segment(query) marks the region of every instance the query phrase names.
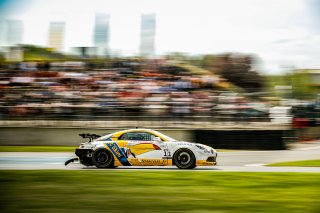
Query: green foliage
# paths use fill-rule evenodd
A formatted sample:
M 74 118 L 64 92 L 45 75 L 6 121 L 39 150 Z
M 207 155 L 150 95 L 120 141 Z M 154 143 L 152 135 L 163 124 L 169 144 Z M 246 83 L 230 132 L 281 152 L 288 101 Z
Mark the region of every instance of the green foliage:
M 3 53 L 0 52 L 0 64 L 4 63 L 5 62 L 5 58 Z
M 311 99 L 315 98 L 320 89 L 316 88 L 309 85 L 310 81 L 310 75 L 308 74 L 308 70 L 299 70 L 294 72 L 282 75 L 273 75 L 265 76 L 267 83 L 267 89 L 269 93 L 273 96 L 285 98 L 306 99 Z M 284 86 L 284 85 L 288 86 L 292 86 L 292 91 L 287 91 L 275 90 L 275 86 L 280 86 L 278 85 Z
M 166 58 L 170 60 L 180 61 L 183 62 L 206 69 L 210 70 L 215 62 L 215 59 L 218 57 L 215 55 L 189 55 L 185 53 L 175 52 L 174 53 L 170 53 L 166 55 Z
M 266 89 L 269 93 L 272 96 L 286 98 L 290 98 L 292 97 L 292 93 L 288 91 L 289 92 L 284 91 L 280 91 L 275 89 L 275 86 L 282 86 L 287 85 L 291 86 L 292 82 L 291 81 L 291 75 L 267 75 L 269 76 L 265 76 L 266 82 Z
M 73 58 L 64 54 L 57 52 L 55 52 L 47 48 L 31 45 L 23 45 L 22 47 L 24 51 L 24 60 L 27 61 L 57 61 L 72 60 Z
M 308 70 L 303 70 L 301 71 L 295 72 L 292 76 L 293 94 L 294 97 L 304 99 L 310 99 L 315 98 L 317 93 L 317 89 L 309 85 L 310 81 L 310 75 L 308 74 Z

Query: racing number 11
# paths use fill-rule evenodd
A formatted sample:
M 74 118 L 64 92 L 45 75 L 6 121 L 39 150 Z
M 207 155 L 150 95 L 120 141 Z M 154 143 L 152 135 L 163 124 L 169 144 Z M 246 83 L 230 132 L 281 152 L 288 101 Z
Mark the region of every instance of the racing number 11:
M 170 151 L 168 150 L 164 150 L 164 156 L 166 157 L 170 157 L 171 155 Z

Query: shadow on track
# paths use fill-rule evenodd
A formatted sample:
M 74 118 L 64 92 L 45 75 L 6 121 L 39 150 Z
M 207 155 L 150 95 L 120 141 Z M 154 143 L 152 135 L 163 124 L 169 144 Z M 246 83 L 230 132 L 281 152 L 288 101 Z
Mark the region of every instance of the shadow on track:
M 180 169 L 176 167 L 126 167 L 108 168 L 104 168 L 88 167 L 84 167 L 81 169 L 90 170 L 113 170 L 117 171 L 124 170 L 139 170 L 143 171 L 152 170 L 171 171 L 192 171 L 196 170 L 207 171 L 217 170 L 221 170 L 222 169 L 211 167 L 198 167 L 193 169 L 183 170 L 185 169 Z

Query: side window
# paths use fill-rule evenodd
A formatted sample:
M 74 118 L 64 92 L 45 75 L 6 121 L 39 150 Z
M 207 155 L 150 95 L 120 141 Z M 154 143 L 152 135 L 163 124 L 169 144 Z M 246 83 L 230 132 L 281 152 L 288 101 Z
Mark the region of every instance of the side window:
M 153 141 L 156 136 L 150 133 L 146 132 L 127 132 L 129 133 L 125 133 L 119 137 L 119 140 L 128 140 L 145 141 Z

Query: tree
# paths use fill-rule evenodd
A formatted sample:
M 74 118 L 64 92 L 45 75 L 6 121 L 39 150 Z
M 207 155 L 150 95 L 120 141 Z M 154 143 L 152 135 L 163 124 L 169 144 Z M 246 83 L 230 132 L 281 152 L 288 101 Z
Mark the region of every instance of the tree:
M 246 55 L 238 55 L 226 54 L 220 56 L 216 58 L 213 69 L 216 73 L 221 75 L 224 78 L 228 80 L 232 83 L 244 89 L 248 92 L 259 92 L 263 90 L 264 84 L 264 80 L 262 76 L 255 70 L 253 65 L 254 59 L 252 56 Z

